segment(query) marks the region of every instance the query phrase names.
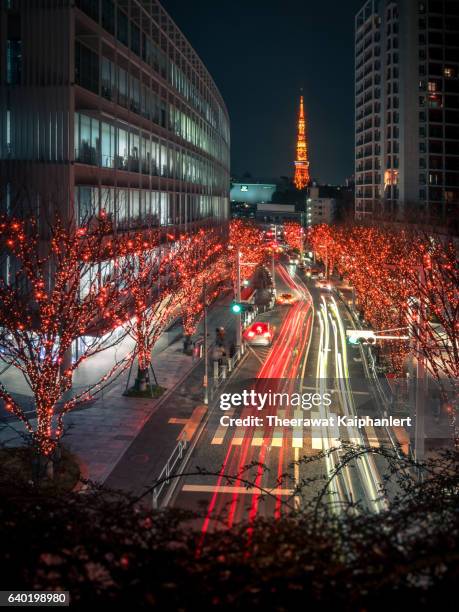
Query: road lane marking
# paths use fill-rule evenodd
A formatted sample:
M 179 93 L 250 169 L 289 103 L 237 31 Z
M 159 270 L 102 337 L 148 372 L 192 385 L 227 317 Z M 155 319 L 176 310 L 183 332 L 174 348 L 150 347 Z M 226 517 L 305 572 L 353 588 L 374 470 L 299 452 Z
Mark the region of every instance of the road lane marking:
M 191 417 L 187 421 L 184 427 L 176 439 L 179 440 L 184 439 L 183 435 L 187 441 L 190 441 L 193 437 L 197 429 L 208 409 L 207 405 L 198 405 L 193 411 Z
M 271 444 L 272 447 L 281 447 L 283 443 L 283 433 L 284 431 L 282 426 L 275 426 L 273 434 Z M 282 419 L 285 417 L 285 410 L 280 410 L 277 412 L 277 416 Z
M 320 426 L 312 425 L 311 428 L 311 441 L 313 450 L 322 450 L 323 446 L 323 443 Z M 318 411 L 311 411 L 311 419 L 320 419 L 321 417 Z
M 231 441 L 231 444 L 234 445 L 241 446 L 245 435 L 246 428 L 242 427 L 237 427 L 236 431 L 235 432 Z
M 258 427 L 257 429 L 256 427 L 252 440 L 251 445 L 254 446 L 258 446 L 258 447 L 262 446 L 264 438 L 264 434 L 265 430 L 264 427 Z
M 304 418 L 304 412 L 300 410 L 294 410 L 294 418 L 299 420 L 302 424 L 293 428 L 292 439 L 292 448 L 303 448 L 303 426 L 302 421 Z
M 331 420 L 330 425 L 330 431 L 329 435 L 331 444 L 334 448 L 338 448 L 341 446 L 340 439 L 340 435 L 338 423 L 337 419 L 337 415 L 333 413 L 328 413 Z
M 265 491 L 261 491 L 258 487 L 250 487 L 227 485 L 202 485 L 184 484 L 181 491 L 188 492 L 216 493 L 223 494 L 225 493 L 230 494 L 236 493 L 241 494 L 255 495 L 253 494 L 263 495 Z M 266 489 L 266 494 L 291 496 L 294 492 L 294 489 L 276 488 L 272 489 Z
M 217 429 L 211 442 L 212 445 L 221 444 L 223 443 L 226 434 L 228 430 L 228 426 L 225 426 L 220 424 Z M 227 416 L 231 418 L 234 414 L 234 408 L 233 408 L 226 412 Z
M 367 425 L 365 429 L 368 441 L 371 447 L 376 448 L 380 447 L 380 443 L 376 433 L 375 430 L 372 425 Z

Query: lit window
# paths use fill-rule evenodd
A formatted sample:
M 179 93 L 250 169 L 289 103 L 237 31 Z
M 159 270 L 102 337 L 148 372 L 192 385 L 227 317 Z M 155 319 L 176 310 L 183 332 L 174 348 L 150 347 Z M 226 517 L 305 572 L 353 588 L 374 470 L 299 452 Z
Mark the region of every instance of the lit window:
M 389 186 L 396 185 L 398 181 L 398 172 L 399 171 L 390 169 L 385 171 L 384 176 L 384 184 L 385 188 Z
M 455 77 L 455 72 L 454 68 L 445 66 L 443 71 L 444 77 L 448 78 L 452 78 Z

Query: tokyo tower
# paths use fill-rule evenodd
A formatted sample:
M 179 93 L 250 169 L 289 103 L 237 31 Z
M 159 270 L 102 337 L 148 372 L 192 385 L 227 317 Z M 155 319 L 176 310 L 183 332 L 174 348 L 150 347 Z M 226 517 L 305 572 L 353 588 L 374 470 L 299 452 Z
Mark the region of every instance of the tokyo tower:
M 294 183 L 297 189 L 301 190 L 308 186 L 310 182 L 309 167 L 308 153 L 304 107 L 304 99 L 301 94 L 300 101 L 300 107 L 298 121 L 298 131 L 296 149 L 296 153 Z

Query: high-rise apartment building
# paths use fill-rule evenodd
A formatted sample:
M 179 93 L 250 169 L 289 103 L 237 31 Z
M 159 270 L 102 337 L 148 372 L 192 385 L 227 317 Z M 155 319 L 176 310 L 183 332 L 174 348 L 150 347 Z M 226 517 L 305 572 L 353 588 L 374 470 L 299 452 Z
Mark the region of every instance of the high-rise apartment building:
M 0 0 L 0 175 L 4 201 L 11 201 L 12 191 L 19 186 L 40 194 L 59 191 L 64 203 L 67 199 L 81 217 L 104 210 L 119 231 L 146 226 L 174 226 L 181 230 L 204 224 L 224 224 L 229 215 L 229 118 L 224 102 L 205 66 L 184 36 L 157 0 Z
M 355 27 L 355 210 L 357 218 L 385 215 L 401 219 L 405 216 L 444 224 L 459 219 L 459 1 L 452 0 L 368 0 L 356 15 Z

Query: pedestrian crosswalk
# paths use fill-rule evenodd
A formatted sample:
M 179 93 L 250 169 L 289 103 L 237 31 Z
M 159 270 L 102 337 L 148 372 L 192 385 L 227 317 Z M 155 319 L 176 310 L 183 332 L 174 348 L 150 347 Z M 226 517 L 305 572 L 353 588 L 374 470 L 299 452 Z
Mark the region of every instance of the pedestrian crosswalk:
M 284 446 L 301 449 L 308 449 L 312 452 L 317 452 L 340 446 L 342 439 L 339 428 L 336 424 L 336 415 L 330 413 L 329 417 L 334 417 L 335 425 L 331 425 L 326 428 L 318 426 L 308 426 L 300 425 L 292 428 L 279 426 L 271 427 L 230 427 L 219 425 L 211 439 L 211 445 L 221 445 L 225 442 L 234 446 L 240 446 L 248 441 L 252 447 L 261 447 L 264 443 L 271 447 L 279 447 Z M 357 445 L 364 443 L 373 448 L 377 448 L 387 444 L 387 440 L 379 438 L 373 426 L 362 428 L 363 440 L 353 437 L 347 437 L 347 441 Z M 281 419 L 285 418 L 285 411 L 280 410 L 277 414 Z M 319 417 L 318 413 L 311 412 L 311 419 Z M 294 413 L 294 418 L 302 418 L 299 411 Z M 228 413 L 229 417 L 233 415 L 232 411 Z

